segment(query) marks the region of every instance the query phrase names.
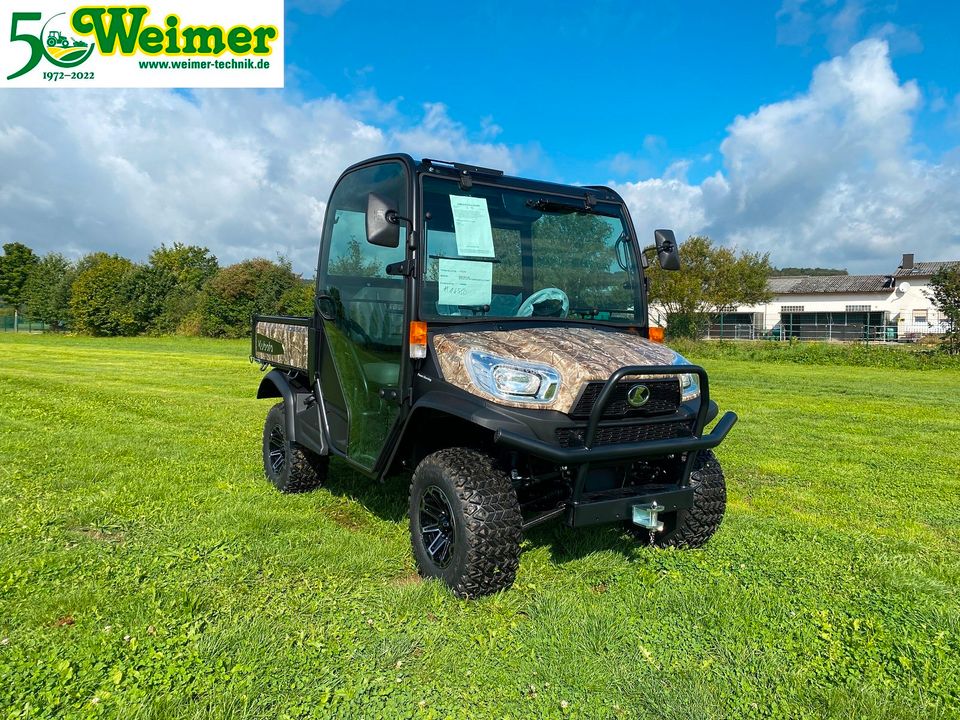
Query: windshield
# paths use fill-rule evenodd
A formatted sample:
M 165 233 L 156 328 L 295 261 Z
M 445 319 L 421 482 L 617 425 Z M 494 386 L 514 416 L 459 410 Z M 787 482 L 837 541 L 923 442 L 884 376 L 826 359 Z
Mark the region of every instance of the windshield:
M 427 177 L 422 180 L 426 226 L 424 250 L 425 260 L 421 313 L 424 318 L 516 318 L 589 320 L 641 324 L 642 312 L 636 258 L 620 205 L 599 202 L 588 211 L 583 198 L 559 196 L 476 184 L 464 191 L 456 180 Z

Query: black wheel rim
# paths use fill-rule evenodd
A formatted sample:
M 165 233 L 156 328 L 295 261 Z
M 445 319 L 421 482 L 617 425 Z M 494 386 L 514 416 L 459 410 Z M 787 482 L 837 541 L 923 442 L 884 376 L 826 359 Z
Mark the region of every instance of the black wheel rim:
M 286 440 L 284 431 L 281 426 L 277 425 L 271 429 L 269 440 L 268 455 L 268 460 L 270 468 L 274 476 L 279 476 L 283 471 L 286 459 Z
M 420 501 L 419 510 L 419 519 L 421 538 L 424 549 L 434 564 L 441 568 L 448 567 L 454 555 L 455 547 L 456 525 L 451 506 L 444 492 L 438 486 L 430 486 L 425 489 Z

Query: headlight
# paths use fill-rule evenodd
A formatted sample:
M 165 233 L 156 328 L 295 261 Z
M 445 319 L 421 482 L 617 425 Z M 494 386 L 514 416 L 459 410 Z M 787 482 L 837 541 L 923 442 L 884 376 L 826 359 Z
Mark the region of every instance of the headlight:
M 683 403 L 694 399 L 700 396 L 699 377 L 695 374 L 685 373 L 678 375 L 681 389 L 681 397 Z M 690 364 L 685 358 L 676 352 L 676 356 L 671 364 L 676 365 L 686 365 Z
M 467 352 L 466 367 L 471 380 L 475 385 L 493 396 L 507 400 L 536 403 L 550 403 L 555 397 L 561 381 L 559 372 L 549 365 L 499 357 L 477 350 Z

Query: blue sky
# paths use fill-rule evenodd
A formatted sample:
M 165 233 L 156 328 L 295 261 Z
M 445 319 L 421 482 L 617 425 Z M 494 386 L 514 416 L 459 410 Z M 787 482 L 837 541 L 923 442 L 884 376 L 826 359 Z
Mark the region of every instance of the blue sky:
M 0 242 L 22 241 L 41 252 L 57 250 L 75 257 L 100 249 L 143 261 L 159 243 L 181 242 L 206 244 L 224 264 L 255 256 L 287 256 L 304 276 L 312 276 L 327 197 L 342 169 L 365 157 L 392 151 L 474 163 L 557 181 L 610 184 L 625 198 L 643 240 L 657 227 L 673 227 L 681 237 L 702 233 L 727 246 L 768 253 L 774 265 L 846 267 L 853 273 L 890 273 L 906 251 L 921 260 L 960 260 L 960 3 L 877 0 L 776 0 L 772 2 L 569 2 L 403 3 L 374 0 L 287 0 L 287 87 L 283 90 L 48 90 L 0 92 Z
M 315 12 L 289 9 L 288 46 L 291 87 L 307 96 L 375 94 L 407 118 L 416 118 L 425 102 L 440 102 L 478 138 L 490 138 L 490 127 L 499 128 L 498 141 L 538 149 L 543 155 L 533 169 L 572 181 L 630 180 L 646 173 L 656 177 L 677 159 L 698 158 L 689 171 L 690 180 L 699 181 L 722 166 L 718 148 L 732 119 L 805 90 L 815 66 L 871 35 L 888 38 L 894 70 L 904 79 L 917 79 L 927 101 L 918 112 L 916 140 L 933 156 L 958 144 L 958 127 L 948 127 L 946 106 L 960 91 L 960 2 L 692 2 L 660 3 L 623 0 L 465 3 L 423 2 L 301 3 Z

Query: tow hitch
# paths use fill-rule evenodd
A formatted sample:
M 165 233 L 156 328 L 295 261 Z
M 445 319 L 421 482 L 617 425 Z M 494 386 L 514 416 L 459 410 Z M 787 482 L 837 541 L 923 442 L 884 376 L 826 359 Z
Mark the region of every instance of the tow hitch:
M 647 504 L 638 504 L 632 506 L 632 519 L 633 523 L 639 526 L 655 532 L 659 532 L 663 530 L 663 522 L 658 519 L 659 512 L 663 511 L 666 508 L 655 501 Z

